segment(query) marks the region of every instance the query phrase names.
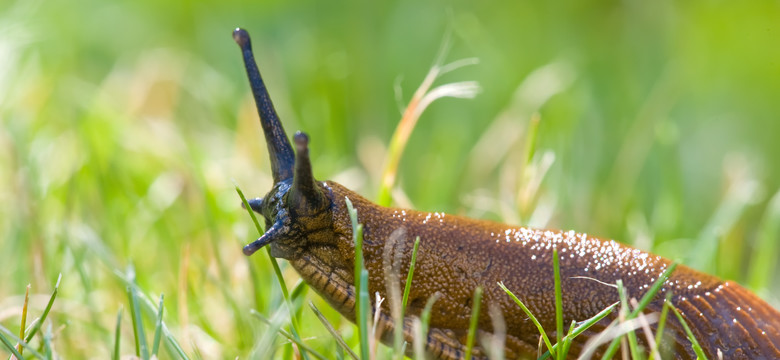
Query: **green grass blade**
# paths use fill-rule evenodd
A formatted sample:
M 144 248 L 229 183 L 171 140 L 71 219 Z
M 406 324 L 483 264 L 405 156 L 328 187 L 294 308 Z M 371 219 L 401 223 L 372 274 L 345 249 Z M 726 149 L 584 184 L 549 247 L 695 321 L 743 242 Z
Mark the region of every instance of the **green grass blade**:
M 550 341 L 542 326 L 538 320 L 533 314 L 525 305 L 522 301 L 517 298 L 502 282 L 497 283 L 515 302 L 526 314 L 534 324 L 537 328 L 542 338 L 550 353 L 554 353 L 553 346 Z
M 441 296 L 440 292 L 436 292 L 427 300 L 424 308 L 420 315 L 420 319 L 413 318 L 412 322 L 415 336 L 413 344 L 415 358 L 421 359 L 425 358 L 424 344 L 426 343 L 432 308 L 434 304 Z M 420 331 L 417 335 L 416 329 L 418 323 Z
M 418 249 L 419 247 L 420 238 L 418 235 L 415 240 L 412 253 L 408 272 L 403 292 L 401 306 L 401 310 L 399 318 L 395 319 L 394 330 L 394 344 L 393 349 L 397 359 L 403 359 L 404 353 L 403 349 L 404 344 L 403 333 L 403 321 L 408 303 L 408 297 L 410 292 L 414 271 Z
M 346 352 L 353 360 L 358 360 L 358 356 L 352 350 L 338 333 L 332 325 L 324 316 L 312 302 L 308 302 L 310 307 L 320 321 L 336 341 L 340 348 Z
M 655 296 L 660 290 L 665 282 L 671 275 L 675 270 L 678 265 L 678 262 L 672 262 L 669 266 L 653 284 L 645 294 L 639 302 L 637 307 L 631 313 L 631 318 L 635 317 L 648 306 Z
M 648 290 L 639 302 L 637 307 L 627 316 L 625 320 L 629 320 L 633 319 L 642 311 L 646 308 L 655 296 L 660 290 L 665 282 L 676 268 L 679 263 L 673 262 L 659 277 Z M 616 337 L 610 344 L 602 359 L 609 359 L 614 356 L 619 346 L 620 337 Z
M 362 269 L 359 278 L 360 289 L 358 297 L 360 305 L 358 309 L 359 320 L 361 324 L 359 328 L 361 355 L 361 359 L 369 359 L 370 357 L 368 336 L 371 326 L 369 323 L 371 307 L 369 302 L 368 283 L 368 272 L 366 269 Z
M 12 354 L 14 356 L 18 359 L 23 359 L 23 357 L 18 351 L 11 341 L 7 338 L 0 332 L 0 340 L 3 344 Z
M 25 358 L 17 351 L 13 345 L 13 341 L 14 342 L 20 345 L 28 352 L 34 356 L 41 359 L 47 359 L 37 351 L 26 342 L 21 339 L 15 334 L 8 329 L 0 325 L 0 340 L 5 344 L 8 342 L 9 349 L 14 355 L 19 354 L 19 359 Z M 4 332 L 5 336 L 2 336 Z
M 299 332 L 299 322 L 294 308 L 291 301 L 290 295 L 285 282 L 279 265 L 276 259 L 270 254 L 270 247 L 266 246 L 265 248 L 267 256 L 271 263 L 278 283 L 280 287 L 285 301 L 289 309 L 292 335 L 300 342 L 302 342 Z M 264 234 L 264 231 L 256 217 L 240 187 L 234 183 L 235 189 L 251 218 L 257 230 L 260 235 Z M 304 359 L 308 359 L 306 352 L 302 350 L 301 353 Z
M 563 328 L 562 294 L 559 262 L 558 251 L 554 247 L 553 252 L 553 258 L 555 303 L 556 321 L 556 344 L 562 344 Z M 556 358 L 559 360 L 563 360 L 562 352 L 558 352 Z
M 29 283 L 26 287 L 25 297 L 23 305 L 21 321 L 19 338 L 25 338 L 26 323 L 28 310 L 29 298 L 29 291 L 31 286 Z M 19 353 L 23 355 L 23 349 L 20 344 L 17 349 Z
M 122 319 L 123 307 L 121 306 L 117 313 L 115 330 L 114 343 L 114 347 L 112 357 L 113 360 L 119 360 L 120 354 L 121 325 Z
M 576 327 L 576 321 L 572 321 L 570 325 L 570 327 L 567 333 L 567 336 L 564 337 L 562 347 L 560 350 L 556 350 L 560 354 L 562 354 L 563 358 L 564 359 L 565 359 L 568 353 L 573 338 L 571 336 L 573 333 Z M 557 343 L 556 346 L 558 345 Z
M 163 321 L 162 326 L 162 331 L 165 338 L 166 347 L 172 355 L 178 355 L 178 357 L 185 360 L 189 360 L 189 356 L 184 351 L 165 323 Z M 114 273 L 121 282 L 128 288 L 134 288 L 140 293 L 134 281 L 134 275 L 132 272 L 127 274 L 115 269 Z M 151 300 L 144 296 L 141 296 L 137 299 L 141 301 L 138 305 L 142 305 L 145 312 L 147 312 L 148 316 L 156 316 L 157 310 Z M 131 318 L 135 317 L 131 314 Z M 131 312 L 133 311 L 131 306 Z
M 158 312 L 156 319 L 155 331 L 153 339 L 152 352 L 152 356 L 157 356 L 161 339 L 162 331 L 161 332 L 162 326 L 162 321 L 164 309 L 163 302 L 164 296 L 165 295 L 161 294 L 159 299 Z
M 369 359 L 369 352 L 368 333 L 370 329 L 368 321 L 370 309 L 368 290 L 368 273 L 365 269 L 362 249 L 363 239 L 362 235 L 363 225 L 358 223 L 358 216 L 357 211 L 348 197 L 344 197 L 348 210 L 352 226 L 353 238 L 355 245 L 355 262 L 354 269 L 355 279 L 358 279 L 356 293 L 357 294 L 356 315 L 357 324 L 359 335 L 359 341 L 361 353 L 361 359 L 365 360 Z
M 144 330 L 135 287 L 130 287 L 128 290 L 130 304 L 131 314 L 133 321 L 133 325 L 136 349 L 136 356 L 138 356 L 142 359 L 147 360 L 150 358 L 148 346 L 145 336 Z
M 329 359 L 320 354 L 309 346 L 297 338 L 293 335 L 282 328 L 278 328 L 277 332 L 299 347 L 299 349 L 304 350 L 316 358 L 322 360 L 327 360 Z M 253 309 L 251 309 L 250 314 L 254 316 L 261 321 L 269 325 L 272 325 L 272 322 Z M 303 354 L 303 351 L 300 353 Z
M 46 352 L 46 359 L 54 359 L 53 352 L 53 348 L 51 343 L 53 338 L 52 328 L 51 323 L 49 323 L 44 334 L 43 338 L 44 348 Z
M 574 329 L 571 333 L 564 337 L 564 341 L 572 340 L 588 329 L 607 316 L 612 313 L 619 304 L 619 302 L 616 302 L 582 323 Z M 539 359 L 540 360 L 548 359 L 551 356 L 549 351 L 542 355 Z M 552 346 L 553 350 L 557 349 L 558 345 L 556 344 Z
M 29 343 L 32 339 L 34 335 L 38 332 L 40 328 L 46 319 L 50 311 L 57 296 L 62 277 L 62 274 L 60 273 L 51 296 L 39 320 L 27 334 L 25 341 Z
M 776 259 L 778 252 L 780 233 L 780 190 L 771 199 L 762 220 L 758 227 L 758 234 L 751 260 L 749 263 L 749 270 L 748 283 L 752 289 L 764 289 L 768 287 L 771 281 L 776 275 L 775 269 L 776 265 Z
M 672 295 L 671 291 L 666 293 L 664 305 L 661 312 L 658 322 L 655 338 L 655 342 L 657 347 L 659 347 L 663 338 L 663 334 L 667 317 L 668 317 L 669 307 L 671 304 Z M 651 353 L 650 359 L 654 359 L 653 353 Z
M 441 297 L 441 294 L 437 292 L 428 299 L 422 313 L 420 318 L 421 320 L 422 330 L 423 336 L 426 336 L 428 331 L 428 326 L 430 322 L 431 313 L 432 311 L 432 307 L 437 300 Z
M 704 360 L 708 359 L 704 353 L 703 350 L 693 334 L 690 328 L 687 323 L 684 319 L 679 311 L 670 303 L 669 307 L 678 319 L 682 325 L 695 353 L 696 353 L 698 359 Z
M 409 271 L 407 275 L 406 283 L 404 288 L 402 304 L 403 304 L 404 308 L 408 305 L 408 298 L 412 282 L 415 266 L 418 249 L 420 241 L 419 235 L 415 240 L 411 258 Z
M 626 334 L 628 340 L 629 350 L 631 354 L 631 358 L 637 360 L 641 360 L 642 358 L 639 352 L 636 334 L 635 331 L 631 331 Z M 618 280 L 616 282 L 619 295 L 620 302 L 623 309 L 630 309 L 628 300 L 628 296 L 625 288 L 623 285 L 622 280 Z
M 477 287 L 474 292 L 472 306 L 472 311 L 469 329 L 468 331 L 466 348 L 465 359 L 471 359 L 471 355 L 474 342 L 479 315 L 481 303 L 482 293 L 482 287 Z

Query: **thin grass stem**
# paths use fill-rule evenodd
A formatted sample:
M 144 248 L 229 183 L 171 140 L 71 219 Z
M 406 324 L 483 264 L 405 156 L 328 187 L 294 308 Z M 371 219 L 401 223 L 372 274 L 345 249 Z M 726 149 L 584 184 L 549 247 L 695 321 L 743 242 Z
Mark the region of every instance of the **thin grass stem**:
M 472 311 L 468 333 L 467 338 L 466 350 L 465 355 L 465 359 L 471 359 L 471 355 L 475 337 L 477 324 L 478 324 L 482 293 L 483 292 L 482 287 L 478 286 L 475 290 L 473 297 L 472 307 Z
M 163 313 L 164 311 L 164 305 L 163 303 L 164 295 L 161 293 L 158 305 L 158 313 L 156 319 L 155 331 L 153 339 L 152 352 L 152 356 L 155 357 L 157 356 L 161 339 L 162 331 L 161 333 Z
M 119 360 L 120 354 L 121 324 L 122 320 L 123 308 L 120 304 L 120 307 L 117 313 L 116 320 L 114 339 L 114 346 L 112 356 L 112 360 Z
M 560 271 L 558 252 L 554 247 L 553 252 L 554 287 L 555 299 L 556 325 L 556 344 L 562 344 L 563 328 L 562 294 Z M 564 360 L 562 352 L 558 351 L 556 358 L 559 360 Z
M 549 352 L 554 354 L 554 348 L 545 332 L 543 327 L 539 321 L 520 299 L 517 298 L 502 282 L 497 283 L 521 308 L 535 325 L 540 333 L 542 339 L 547 347 Z

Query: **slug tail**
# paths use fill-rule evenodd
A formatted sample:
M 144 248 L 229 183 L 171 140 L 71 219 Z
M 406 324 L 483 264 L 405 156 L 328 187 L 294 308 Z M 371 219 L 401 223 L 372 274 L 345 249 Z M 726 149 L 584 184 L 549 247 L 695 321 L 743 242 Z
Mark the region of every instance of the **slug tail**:
M 780 313 L 755 295 L 735 283 L 725 282 L 711 291 L 679 301 L 677 305 L 694 332 L 696 337 L 709 357 L 717 359 L 719 352 L 726 359 L 780 359 Z
M 251 40 L 247 31 L 238 27 L 233 32 L 234 39 L 241 49 L 245 67 L 265 136 L 271 162 L 273 178 L 275 183 L 292 178 L 293 174 L 294 155 L 292 147 L 276 112 L 255 61 L 251 45 Z

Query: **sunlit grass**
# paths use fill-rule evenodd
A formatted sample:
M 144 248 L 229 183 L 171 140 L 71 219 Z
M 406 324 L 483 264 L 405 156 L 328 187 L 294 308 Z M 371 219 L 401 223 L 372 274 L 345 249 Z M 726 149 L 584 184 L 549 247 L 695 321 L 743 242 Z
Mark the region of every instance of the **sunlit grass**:
M 383 157 L 360 159 L 359 149 L 388 148 L 398 119 L 393 83 L 403 73 L 402 92 L 411 95 L 428 70 L 448 21 L 453 23 L 451 59 L 478 57 L 480 62 L 441 79 L 443 84 L 466 79 L 480 82 L 482 92 L 472 100 L 441 100 L 432 104 L 410 134 L 398 162 L 394 186 L 418 208 L 546 227 L 573 229 L 632 243 L 747 284 L 777 306 L 780 294 L 774 254 L 778 246 L 779 143 L 777 49 L 765 46 L 776 39 L 777 14 L 764 4 L 646 3 L 591 9 L 520 3 L 495 8 L 481 4 L 451 4 L 451 16 L 436 3 L 389 3 L 376 10 L 333 1 L 327 8 L 307 1 L 270 4 L 209 3 L 168 5 L 150 1 L 124 3 L 81 0 L 73 2 L 10 1 L 0 5 L 0 263 L 3 267 L 0 300 L 0 356 L 8 357 L 22 340 L 24 357 L 58 354 L 64 358 L 119 358 L 137 353 L 128 287 L 136 289 L 138 312 L 150 354 L 160 333 L 160 358 L 292 358 L 299 347 L 280 334 L 297 317 L 302 343 L 321 354 L 333 354 L 340 348 L 316 314 L 303 304 L 312 301 L 351 349 L 360 349 L 358 331 L 305 286 L 294 286 L 287 301 L 271 263 L 261 256 L 244 258 L 240 246 L 258 236 L 236 197 L 232 178 L 250 195 L 263 195 L 271 186 L 267 156 L 230 31 L 239 24 L 252 30 L 272 96 L 289 132 L 299 128 L 311 132 L 314 170 L 319 179 L 345 177 L 363 195 L 377 194 Z M 287 284 L 299 279 L 285 261 L 278 261 L 278 272 Z M 27 284 L 31 284 L 24 340 L 19 338 Z M 269 318 L 269 325 L 252 315 L 251 308 Z M 422 332 L 427 326 L 425 316 L 414 326 Z M 126 274 L 130 264 L 136 270 L 133 280 Z

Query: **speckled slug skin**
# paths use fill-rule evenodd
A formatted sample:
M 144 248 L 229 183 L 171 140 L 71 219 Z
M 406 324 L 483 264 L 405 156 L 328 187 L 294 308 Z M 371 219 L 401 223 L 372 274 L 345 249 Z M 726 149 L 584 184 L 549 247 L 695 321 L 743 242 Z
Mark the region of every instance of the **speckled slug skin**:
M 538 330 L 523 312 L 496 283 L 501 282 L 524 302 L 546 329 L 555 329 L 554 292 L 552 257 L 554 248 L 558 250 L 562 283 L 564 324 L 586 320 L 617 301 L 616 281 L 621 279 L 630 297 L 640 298 L 670 265 L 670 260 L 616 242 L 570 231 L 532 229 L 438 213 L 381 207 L 333 181 L 318 182 L 312 177 L 307 135 L 296 133 L 294 152 L 277 117 L 253 60 L 248 34 L 237 28 L 233 37 L 241 46 L 268 145 L 275 182 L 274 188 L 264 198 L 251 200 L 250 207 L 265 217 L 267 230 L 263 237 L 243 248 L 247 256 L 268 244 L 273 256 L 287 259 L 309 285 L 343 315 L 354 322 L 355 316 L 354 261 L 355 253 L 351 223 L 345 201 L 348 197 L 358 211 L 358 221 L 364 225 L 363 253 L 369 276 L 369 291 L 387 298 L 383 253 L 393 231 L 404 229 L 404 236 L 390 247 L 401 252 L 400 279 L 404 279 L 409 268 L 414 238 L 420 236 L 420 242 L 403 333 L 406 340 L 412 342 L 411 318 L 420 314 L 427 300 L 437 292 L 440 296 L 433 307 L 425 349 L 436 359 L 464 359 L 467 330 L 472 310 L 472 296 L 477 287 L 483 287 L 482 310 L 494 305 L 502 312 L 506 325 L 505 354 L 508 359 L 536 357 L 539 338 Z M 679 265 L 645 311 L 660 312 L 667 292 L 672 292 L 671 302 L 680 311 L 709 359 L 780 359 L 780 313 L 755 295 L 738 285 Z M 696 359 L 695 355 L 679 321 L 671 315 L 667 321 L 662 349 L 679 359 Z M 572 346 L 570 355 L 580 354 L 586 341 L 599 333 L 616 317 L 614 313 L 577 338 Z M 376 311 L 380 311 L 378 328 L 385 343 L 392 342 L 393 321 L 386 301 Z M 478 321 L 479 333 L 492 333 L 492 323 L 487 311 L 481 311 Z M 472 358 L 483 359 L 487 356 L 478 336 Z

